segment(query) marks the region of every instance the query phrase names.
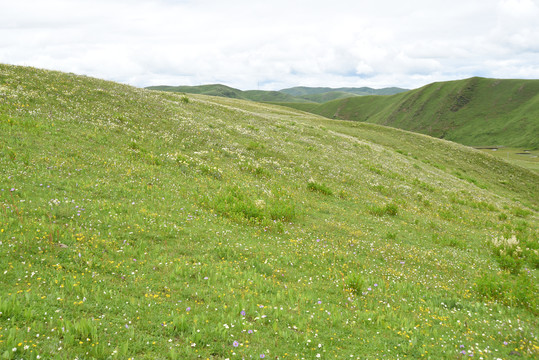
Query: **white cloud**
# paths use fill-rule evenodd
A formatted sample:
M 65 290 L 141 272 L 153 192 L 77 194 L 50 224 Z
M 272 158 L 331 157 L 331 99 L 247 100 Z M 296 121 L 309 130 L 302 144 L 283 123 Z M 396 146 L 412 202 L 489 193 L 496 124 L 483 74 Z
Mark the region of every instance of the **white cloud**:
M 535 0 L 456 0 L 452 2 L 437 0 L 379 1 L 257 0 L 183 0 L 124 1 L 92 0 L 12 1 L 0 0 L 4 20 L 0 25 L 0 62 L 28 65 L 85 74 L 141 86 L 160 84 L 198 84 L 219 82 L 244 89 L 262 88 L 273 89 L 297 85 L 330 86 L 417 87 L 430 82 L 473 76 L 537 78 L 539 70 L 537 56 L 539 52 L 539 3 Z

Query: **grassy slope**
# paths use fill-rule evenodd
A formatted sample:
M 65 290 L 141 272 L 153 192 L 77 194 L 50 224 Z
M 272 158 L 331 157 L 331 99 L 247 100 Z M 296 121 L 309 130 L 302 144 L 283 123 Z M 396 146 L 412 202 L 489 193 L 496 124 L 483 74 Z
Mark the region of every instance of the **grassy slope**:
M 333 92 L 343 92 L 351 94 L 360 95 L 391 95 L 396 94 L 402 92 L 409 91 L 405 89 L 393 87 L 380 89 L 375 89 L 367 87 L 356 88 L 350 87 L 335 88 L 323 87 L 303 87 L 299 86 L 301 87 L 296 87 L 285 89 L 279 91 L 285 93 L 295 96 L 301 97 L 303 96 L 316 95 Z
M 279 102 L 284 103 L 288 102 L 297 103 L 310 103 L 314 102 L 319 103 L 360 95 L 385 95 L 397 93 L 406 90 L 397 88 L 389 88 L 377 90 L 370 88 L 341 88 L 337 89 L 325 88 L 316 88 L 302 87 L 286 89 L 279 91 L 252 90 L 244 91 L 219 84 L 211 84 L 213 85 L 190 86 L 153 86 L 147 87 L 147 89 L 154 90 L 189 93 L 232 98 L 264 102 Z
M 168 85 L 151 86 L 146 89 L 174 92 L 185 93 L 200 94 L 212 96 L 217 96 L 243 99 L 242 91 L 234 88 L 219 84 L 207 84 L 209 85 L 191 86 L 166 86 Z
M 309 102 L 309 100 L 295 97 L 278 91 L 272 91 L 254 90 L 244 91 L 219 84 L 213 84 L 211 85 L 189 86 L 168 86 L 164 85 L 160 86 L 151 86 L 146 88 L 150 90 L 159 90 L 164 91 L 185 93 L 198 94 L 231 98 L 264 102 L 297 102 L 301 103 L 305 102 Z
M 231 99 L 189 95 L 189 103 L 179 94 L 146 91 L 90 78 L 0 64 L 0 274 L 0 355 L 4 358 L 108 358 L 252 358 L 351 358 L 459 358 L 462 351 L 487 358 L 507 358 L 512 350 L 532 359 L 538 352 L 537 256 L 539 175 L 512 166 L 489 155 L 453 143 L 377 125 L 329 120 L 285 108 Z M 490 240 L 515 235 L 522 250 L 517 257 L 497 257 Z
M 329 101 L 346 98 L 356 96 L 358 95 L 350 93 L 347 92 L 335 91 L 332 91 L 328 92 L 314 94 L 304 95 L 298 96 L 304 99 L 312 101 L 318 103 L 323 103 Z
M 478 78 L 431 84 L 419 89 L 387 97 L 361 97 L 334 101 L 319 105 L 289 104 L 293 107 L 325 116 L 349 120 L 366 121 L 427 134 L 472 146 L 499 145 L 539 149 L 539 80 L 502 80 Z

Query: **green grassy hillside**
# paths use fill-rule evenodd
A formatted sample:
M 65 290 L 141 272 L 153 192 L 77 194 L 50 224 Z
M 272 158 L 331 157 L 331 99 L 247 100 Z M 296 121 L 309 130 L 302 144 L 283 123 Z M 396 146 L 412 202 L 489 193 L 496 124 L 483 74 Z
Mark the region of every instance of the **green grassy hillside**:
M 308 100 L 314 102 L 318 103 L 322 103 L 334 100 L 340 99 L 357 96 L 356 94 L 348 93 L 349 92 L 335 91 L 330 91 L 328 92 L 297 96 L 300 98 Z
M 231 98 L 264 102 L 297 102 L 302 103 L 311 101 L 293 96 L 282 92 L 276 91 L 250 90 L 244 91 L 219 84 L 213 84 L 211 85 L 189 86 L 168 86 L 164 85 L 147 87 L 148 90 L 154 90 L 205 95 Z
M 405 89 L 394 87 L 379 89 L 375 89 L 368 87 L 362 87 L 358 88 L 350 87 L 333 88 L 325 87 L 307 87 L 299 86 L 301 87 L 296 87 L 279 90 L 281 92 L 295 96 L 300 97 L 312 95 L 317 95 L 326 93 L 337 92 L 341 92 L 363 96 L 368 95 L 393 95 L 399 93 L 408 91 L 408 89 Z
M 301 87 L 285 89 L 278 91 L 250 90 L 244 91 L 219 84 L 211 85 L 189 86 L 168 86 L 164 85 L 146 87 L 150 90 L 155 90 L 216 96 L 264 102 L 274 102 L 285 103 L 289 102 L 296 103 L 321 103 L 333 100 L 362 95 L 389 95 L 405 91 L 407 90 L 396 88 L 374 89 L 365 87 L 361 88 L 341 88 L 337 89 L 327 88 L 319 88 Z
M 75 75 L 0 64 L 0 357 L 4 359 L 130 359 L 283 359 L 470 358 L 538 358 L 539 175 L 467 147 L 423 135 L 367 123 L 332 120 L 282 107 L 226 98 L 151 91 Z
M 163 85 L 146 87 L 150 90 L 155 90 L 175 92 L 184 93 L 201 94 L 211 96 L 218 96 L 225 97 L 243 99 L 242 91 L 234 88 L 219 84 L 208 84 L 210 85 L 190 86 L 171 86 Z
M 472 146 L 494 146 L 499 145 L 511 147 L 535 149 L 539 149 L 539 80 L 502 80 L 479 78 L 431 84 L 419 89 L 387 97 L 359 97 L 333 101 L 319 105 L 313 104 L 289 104 L 293 107 L 332 118 L 370 122 L 418 132 Z

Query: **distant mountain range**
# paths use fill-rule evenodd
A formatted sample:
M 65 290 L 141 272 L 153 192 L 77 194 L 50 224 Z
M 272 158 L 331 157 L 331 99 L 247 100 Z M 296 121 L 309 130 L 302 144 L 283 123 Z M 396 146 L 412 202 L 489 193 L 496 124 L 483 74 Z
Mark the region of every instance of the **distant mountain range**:
M 394 95 L 408 90 L 395 87 L 380 89 L 375 89 L 367 87 L 356 88 L 350 87 L 337 88 L 321 87 L 296 87 L 284 89 L 278 91 L 250 90 L 244 91 L 220 84 L 210 84 L 212 85 L 189 86 L 172 86 L 164 85 L 147 87 L 147 89 L 164 91 L 199 94 L 224 97 L 263 102 L 280 102 L 303 103 L 322 103 L 333 100 L 358 96 L 373 95 Z
M 539 149 L 539 80 L 505 80 L 474 77 L 468 79 L 433 83 L 414 90 L 407 90 L 399 88 L 372 89 L 367 87 L 355 88 L 296 87 L 275 91 L 243 91 L 222 85 L 182 86 L 154 86 L 149 89 L 209 95 L 272 103 L 286 106 L 334 119 L 348 120 L 374 123 L 425 134 L 471 146 L 502 146 L 520 148 Z

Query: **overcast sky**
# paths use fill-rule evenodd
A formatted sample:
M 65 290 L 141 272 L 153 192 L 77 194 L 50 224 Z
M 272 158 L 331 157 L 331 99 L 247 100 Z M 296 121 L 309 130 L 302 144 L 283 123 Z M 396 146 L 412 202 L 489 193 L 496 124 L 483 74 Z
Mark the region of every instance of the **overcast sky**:
M 368 86 L 378 88 L 393 86 L 416 88 L 432 82 L 479 76 L 498 78 L 539 78 L 539 0 L 263 0 L 128 0 L 0 0 L 0 62 L 58 70 L 97 77 L 142 87 L 152 85 L 192 85 L 220 83 L 245 90 L 254 89 L 276 90 L 293 86 Z

